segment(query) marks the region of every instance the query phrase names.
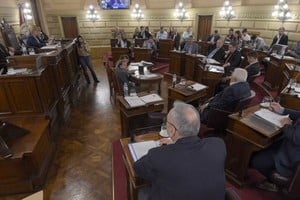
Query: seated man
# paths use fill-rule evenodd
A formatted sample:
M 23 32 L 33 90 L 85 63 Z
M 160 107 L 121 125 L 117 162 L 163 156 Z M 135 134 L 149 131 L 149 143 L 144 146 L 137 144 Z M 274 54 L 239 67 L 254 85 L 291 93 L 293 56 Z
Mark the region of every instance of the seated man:
M 225 52 L 223 48 L 223 44 L 224 44 L 222 39 L 218 39 L 216 43 L 216 48 L 214 49 L 210 52 L 209 53 L 207 57 L 209 59 L 213 59 L 221 63 L 224 63 Z
M 257 53 L 256 51 L 252 51 L 248 53 L 247 58 L 247 59 L 249 63 L 250 64 L 245 67 L 246 71 L 247 69 L 248 75 L 247 81 L 251 80 L 252 76 L 257 75 L 260 71 L 260 65 L 257 58 Z
M 129 41 L 125 38 L 122 36 L 124 35 L 118 34 L 116 38 L 117 39 L 116 46 L 117 47 L 126 48 L 130 48 L 131 44 L 130 41 Z
M 143 48 L 146 48 L 151 49 L 151 53 L 152 57 L 155 57 L 157 49 L 157 47 L 152 35 L 150 35 L 148 40 L 145 40 L 143 44 Z
M 253 49 L 258 50 L 266 50 L 266 47 L 267 49 L 264 39 L 262 37 L 255 35 L 253 35 L 251 36 L 252 44 Z
M 231 42 L 228 47 L 229 51 L 226 57 L 225 58 L 225 64 L 224 62 L 223 66 L 225 69 L 225 76 L 230 76 L 232 72 L 235 68 L 239 67 L 241 60 L 241 55 L 240 51 L 237 50 L 237 44 L 235 42 Z
M 240 68 L 236 68 L 232 74 L 231 77 L 230 82 L 230 86 L 227 87 L 216 95 L 206 104 L 202 106 L 201 106 L 200 110 L 201 120 L 202 123 L 207 123 L 208 118 L 208 114 L 211 108 L 215 108 L 225 110 L 230 112 L 234 111 L 235 108 L 240 100 L 248 97 L 251 95 L 250 88 L 250 87 L 247 81 L 246 83 L 247 77 L 247 71 L 244 69 Z
M 289 183 L 290 179 L 293 175 L 296 169 L 296 165 L 300 160 L 300 111 L 293 110 L 281 107 L 278 103 L 271 103 L 271 109 L 277 113 L 285 115 L 289 114 L 289 116 L 281 121 L 282 125 L 284 125 L 282 130 L 283 134 L 281 138 L 278 142 L 273 144 L 267 148 L 258 152 L 254 153 L 250 162 L 250 166 L 256 169 L 266 177 L 267 179 L 258 185 L 259 188 L 264 189 L 270 191 L 278 191 L 278 186 L 271 182 L 272 179 L 282 183 L 282 185 Z
M 300 58 L 300 42 L 299 40 L 296 44 L 294 49 L 292 50 L 288 50 L 287 55 L 289 55 L 296 58 Z
M 193 38 L 193 36 L 190 36 L 188 40 L 185 44 L 183 50 L 184 51 L 190 54 L 198 54 L 199 48 L 197 43 L 194 43 Z
M 180 102 L 175 102 L 174 107 L 168 112 L 166 126 L 169 138 L 162 139 L 160 142 L 167 145 L 152 149 L 143 157 L 134 163 L 134 169 L 137 175 L 142 178 L 151 181 L 152 185 L 149 192 L 145 193 L 149 195 L 143 198 L 139 195 L 139 200 L 143 199 L 156 200 L 209 199 L 224 199 L 225 195 L 225 181 L 224 164 L 226 156 L 226 149 L 224 143 L 221 139 L 212 137 L 201 139 L 197 136 L 200 128 L 200 120 L 198 111 L 191 105 Z

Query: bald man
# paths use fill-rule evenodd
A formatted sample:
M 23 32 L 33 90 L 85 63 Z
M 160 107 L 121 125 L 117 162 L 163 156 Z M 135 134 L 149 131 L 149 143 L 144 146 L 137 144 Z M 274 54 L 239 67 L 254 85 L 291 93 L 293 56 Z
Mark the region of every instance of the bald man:
M 200 119 L 198 111 L 192 106 L 181 102 L 175 102 L 174 106 L 167 115 L 167 120 L 166 124 L 169 137 L 168 139 L 161 140 L 161 143 L 168 144 L 157 148 L 152 149 L 143 157 L 134 163 L 134 168 L 137 175 L 142 178 L 151 181 L 152 185 L 149 192 L 149 196 L 143 198 L 139 196 L 139 200 L 143 199 L 156 200 L 172 200 L 195 199 L 224 199 L 225 195 L 225 183 L 224 164 L 226 156 L 226 150 L 224 142 L 221 139 L 212 137 L 201 139 L 197 136 L 200 128 Z

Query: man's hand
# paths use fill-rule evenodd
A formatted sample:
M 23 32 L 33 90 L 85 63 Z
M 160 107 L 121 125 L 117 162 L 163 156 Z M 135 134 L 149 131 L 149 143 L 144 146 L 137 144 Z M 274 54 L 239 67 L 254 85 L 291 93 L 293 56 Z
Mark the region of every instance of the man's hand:
M 282 114 L 284 110 L 284 109 L 279 103 L 273 102 L 270 104 L 270 108 L 273 109 L 271 110 L 277 113 Z
M 288 117 L 287 118 L 283 118 L 280 122 L 283 126 L 286 125 L 291 125 L 293 121 Z
M 163 138 L 159 140 L 159 143 L 162 145 L 166 145 L 173 144 L 173 142 L 171 138 Z
M 202 112 L 203 112 L 203 110 L 207 107 L 207 103 L 199 106 L 199 111 Z

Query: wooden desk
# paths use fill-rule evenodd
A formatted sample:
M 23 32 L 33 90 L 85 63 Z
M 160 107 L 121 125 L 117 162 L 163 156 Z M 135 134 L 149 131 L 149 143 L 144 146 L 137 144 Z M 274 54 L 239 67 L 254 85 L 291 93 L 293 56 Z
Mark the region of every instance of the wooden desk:
M 286 63 L 290 63 L 294 64 L 295 62 L 295 60 L 280 58 L 276 56 L 271 56 L 270 59 L 270 63 L 269 61 L 268 66 L 265 77 L 264 85 L 272 89 L 275 89 L 279 87 L 281 81 L 279 76 L 281 75 L 283 71 L 286 67 L 285 65 Z
M 119 59 L 121 55 L 129 55 L 129 49 L 127 48 L 111 47 L 112 56 L 112 60 L 115 66 L 116 63 Z
M 192 54 L 186 54 L 185 57 L 185 75 L 184 73 L 185 78 L 191 80 L 196 80 L 194 79 L 195 73 L 195 69 L 197 65 L 197 61 L 200 57 L 196 56 L 198 55 Z
M 239 115 L 235 114 L 229 115 L 229 118 L 227 130 L 227 134 L 225 138 L 225 141 L 227 149 L 227 158 L 225 164 L 225 170 L 227 178 L 241 186 L 245 185 L 245 178 L 251 156 L 253 152 L 266 148 L 279 138 L 281 134 L 280 130 L 273 132 L 271 136 L 265 136 L 260 132 L 246 125 L 242 120 L 249 115 L 256 111 L 261 107 L 255 106 L 244 110 L 243 117 L 239 117 Z
M 185 71 L 185 66 L 184 68 L 185 60 L 185 52 L 181 51 L 172 51 L 174 50 L 170 51 L 170 58 L 169 73 L 174 74 L 174 73 L 180 76 L 183 76 Z
M 139 62 L 142 61 L 142 60 L 151 62 L 151 49 L 143 48 L 139 48 L 135 47 L 134 50 L 134 58 L 135 62 Z
M 195 83 L 194 81 L 187 81 L 186 85 L 184 85 L 176 84 L 174 88 L 173 87 L 169 87 L 168 90 L 168 109 L 169 111 L 172 107 L 175 100 L 180 100 L 187 103 L 193 103 L 191 102 L 197 101 L 206 96 L 207 87 L 204 89 L 197 91 L 187 87 Z
M 209 46 L 212 44 L 206 41 L 199 41 L 198 44 L 200 48 L 200 54 L 205 55 L 207 56 L 208 54 Z
M 290 76 L 290 78 L 296 79 L 299 84 L 300 82 L 300 65 L 298 64 L 289 63 L 285 63 L 285 69 L 287 69 Z
M 142 47 L 145 40 L 148 40 L 146 39 L 136 38 L 135 40 L 134 38 L 134 43 L 135 43 L 134 47 Z
M 300 110 L 300 98 L 298 98 L 298 96 L 300 93 L 295 93 L 294 90 L 291 90 L 288 94 L 287 90 L 288 91 L 286 87 L 280 95 L 280 101 L 281 105 L 287 108 L 298 110 Z
M 153 86 L 156 85 L 157 85 L 157 90 L 155 90 L 159 93 L 157 94 L 161 94 L 161 84 L 163 77 L 164 76 L 158 73 L 150 73 L 150 72 L 143 75 L 131 75 L 129 79 L 135 83 L 140 86 L 142 91 L 149 91 L 147 92 L 153 91 Z M 152 76 L 153 75 L 155 77 L 147 77 L 147 75 L 150 76 L 148 75 Z
M 136 128 L 141 128 L 142 124 L 137 124 L 136 119 L 150 112 L 162 111 L 164 106 L 164 102 L 158 102 L 150 103 L 144 106 L 137 107 L 131 108 L 123 96 L 118 96 L 117 98 L 119 102 L 120 107 L 120 111 L 121 127 L 122 137 L 127 137 L 131 136 L 129 131 L 132 131 Z M 148 94 L 149 93 L 143 93 L 138 95 L 140 95 L 140 96 Z
M 207 93 L 207 97 L 209 98 L 213 96 L 214 96 L 216 86 L 221 80 L 224 75 L 224 72 L 217 72 L 215 71 L 211 68 L 206 69 L 205 63 L 204 63 L 200 60 L 199 59 L 198 64 L 195 69 L 195 81 L 196 81 L 208 86 L 208 88 L 206 92 Z
M 0 158 L 0 195 L 32 192 L 41 189 L 45 181 L 53 156 L 54 156 L 55 146 L 54 142 L 50 139 L 49 130 L 49 120 L 47 120 L 42 115 L 41 117 L 11 118 L 7 121 L 30 131 L 30 133 L 13 141 L 10 147 L 13 154 L 12 158 L 4 160 Z
M 121 138 L 120 141 L 123 151 L 123 160 L 126 167 L 127 185 L 127 190 L 128 200 L 137 200 L 137 190 L 142 187 L 149 185 L 149 183 L 142 179 L 138 177 L 135 173 L 133 166 L 134 162 L 132 156 L 128 147 L 128 145 L 131 141 L 130 142 L 130 138 Z M 156 140 L 161 139 L 161 135 L 160 137 L 158 133 L 148 133 L 150 134 L 146 134 L 138 136 L 138 139 L 146 141 L 147 140 Z
M 169 39 L 160 39 L 159 42 L 158 56 L 162 58 L 170 58 L 170 51 L 173 50 L 174 46 L 174 44 L 173 40 Z

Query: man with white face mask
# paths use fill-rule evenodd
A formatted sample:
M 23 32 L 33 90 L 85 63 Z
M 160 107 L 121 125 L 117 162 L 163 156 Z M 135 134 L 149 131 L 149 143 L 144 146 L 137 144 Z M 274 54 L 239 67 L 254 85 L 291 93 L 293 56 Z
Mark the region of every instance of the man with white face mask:
M 151 189 L 148 188 L 148 194 L 143 197 L 139 196 L 139 200 L 143 199 L 156 200 L 171 200 L 194 199 L 225 199 L 225 181 L 224 164 L 226 156 L 226 149 L 223 140 L 213 137 L 201 139 L 197 136 L 200 128 L 200 119 L 198 111 L 191 105 L 180 102 L 175 102 L 174 106 L 168 114 L 166 124 L 168 133 L 170 138 L 161 140 L 161 144 L 168 144 L 150 150 L 147 155 L 138 160 L 134 164 L 135 171 L 138 176 L 151 182 Z

